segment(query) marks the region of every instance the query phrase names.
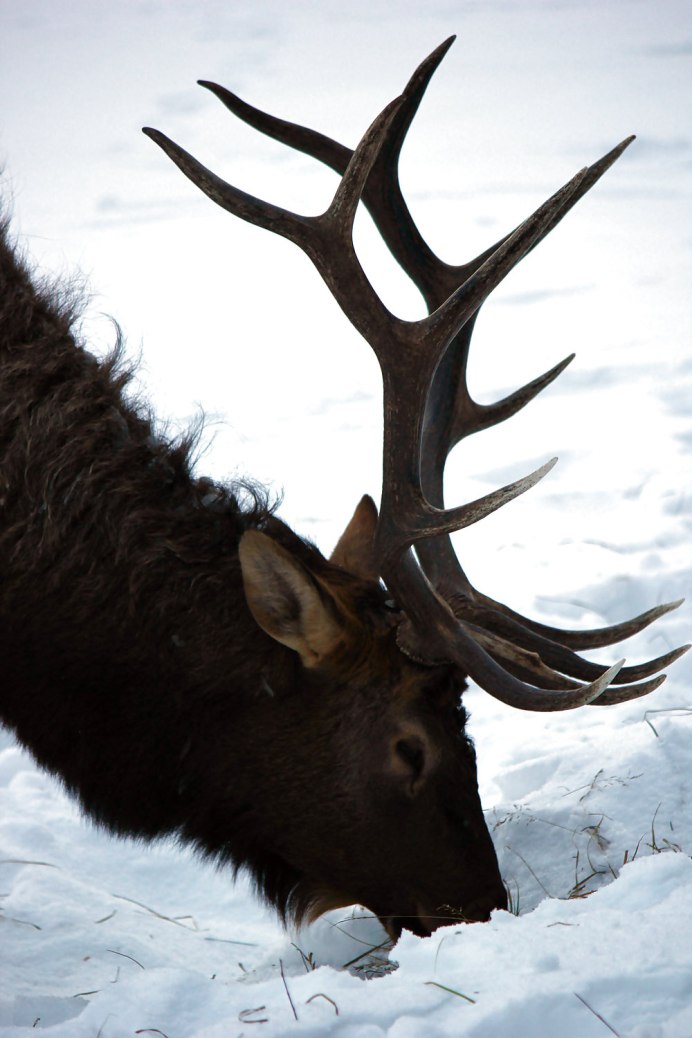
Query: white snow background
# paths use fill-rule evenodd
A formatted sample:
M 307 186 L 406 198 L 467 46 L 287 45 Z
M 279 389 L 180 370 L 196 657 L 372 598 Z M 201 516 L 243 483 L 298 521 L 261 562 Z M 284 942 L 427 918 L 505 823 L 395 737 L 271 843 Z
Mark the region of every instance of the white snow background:
M 112 343 L 111 314 L 125 329 L 144 389 L 161 417 L 183 424 L 204 408 L 210 423 L 200 470 L 221 478 L 247 472 L 286 493 L 281 515 L 328 552 L 362 492 L 379 493 L 380 375 L 370 350 L 352 330 L 307 260 L 294 246 L 226 215 L 194 188 L 138 129 L 156 125 L 231 182 L 286 207 L 309 213 L 325 209 L 336 182 L 332 173 L 243 126 L 194 81 L 215 79 L 260 107 L 321 130 L 351 146 L 426 54 L 454 31 L 459 37 L 434 78 L 405 145 L 402 182 L 415 217 L 436 252 L 455 263 L 470 258 L 517 224 L 574 173 L 634 131 L 639 140 L 487 302 L 476 329 L 470 372 L 472 389 L 482 401 L 498 398 L 576 350 L 577 359 L 555 384 L 518 417 L 464 445 L 448 465 L 448 503 L 471 500 L 557 454 L 561 463 L 538 488 L 455 539 L 463 563 L 482 590 L 548 622 L 574 627 L 609 624 L 688 593 L 690 487 L 689 219 L 691 30 L 687 0 L 485 0 L 312 1 L 0 0 L 0 158 L 17 234 L 41 269 L 86 279 L 92 293 L 86 329 L 98 352 Z M 300 933 L 284 933 L 247 887 L 174 846 L 117 841 L 95 830 L 7 732 L 0 739 L 0 1035 L 15 1038 L 41 1030 L 56 1038 L 315 1036 L 350 1038 L 608 1038 L 688 1038 L 692 1033 L 690 658 L 684 658 L 657 693 L 627 705 L 542 716 L 514 711 L 472 688 L 465 697 L 478 750 L 482 796 L 514 907 L 483 925 L 446 927 L 425 940 L 405 934 L 389 956 L 399 968 L 369 980 L 343 967 L 384 937 L 375 921 L 336 912 Z M 391 308 L 405 318 L 423 315 L 423 305 L 362 220 L 357 242 L 368 273 Z M 690 603 L 599 659 L 649 659 L 690 639 Z

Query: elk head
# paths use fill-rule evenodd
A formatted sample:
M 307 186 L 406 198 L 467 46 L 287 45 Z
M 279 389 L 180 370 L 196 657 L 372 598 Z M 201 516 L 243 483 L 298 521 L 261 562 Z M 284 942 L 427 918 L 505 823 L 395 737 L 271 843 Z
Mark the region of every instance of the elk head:
M 474 747 L 465 730 L 466 716 L 459 697 L 464 684 L 453 665 L 423 665 L 400 651 L 396 634 L 402 618 L 372 570 L 377 511 L 371 499 L 363 498 L 330 560 L 321 565 L 287 529 L 245 533 L 239 547 L 246 597 L 257 623 L 269 636 L 298 655 L 302 671 L 297 688 L 287 695 L 279 686 L 252 706 L 248 721 L 259 733 L 253 761 L 234 761 L 233 776 L 252 775 L 247 797 L 255 812 L 267 809 L 260 855 L 250 862 L 265 894 L 294 919 L 313 920 L 326 910 L 359 902 L 375 912 L 393 937 L 404 927 L 424 935 L 445 921 L 487 919 L 492 909 L 506 906 L 505 893 L 478 793 Z M 281 866 L 273 872 L 269 846 Z M 295 875 L 286 873 L 286 863 L 296 863 Z
M 331 769 L 330 804 L 321 812 L 320 842 L 305 870 L 324 881 L 303 894 L 298 880 L 294 895 L 297 907 L 308 914 L 356 900 L 369 906 L 395 934 L 402 925 L 426 934 L 444 919 L 486 919 L 493 908 L 505 906 L 505 896 L 478 795 L 474 755 L 459 698 L 467 676 L 493 696 L 520 709 L 550 711 L 615 704 L 652 692 L 665 678 L 658 673 L 687 647 L 636 666 L 605 666 L 585 660 L 576 650 L 606 646 L 631 636 L 680 603 L 663 605 L 616 626 L 584 631 L 561 630 L 530 620 L 472 587 L 452 548 L 449 533 L 474 523 L 536 484 L 554 463 L 471 503 L 445 509 L 442 476 L 449 451 L 463 438 L 509 418 L 555 379 L 572 357 L 491 406 L 478 404 L 469 394 L 465 371 L 473 326 L 481 304 L 505 276 L 548 233 L 627 148 L 631 137 L 575 176 L 515 230 L 468 263 L 453 266 L 440 261 L 422 239 L 398 186 L 398 159 L 405 137 L 431 76 L 454 39 L 444 42 L 419 66 L 403 92 L 373 122 L 354 151 L 314 131 L 262 113 L 217 84 L 203 82 L 233 113 L 264 133 L 331 166 L 341 177 L 330 207 L 320 216 L 296 215 L 228 185 L 158 130 L 144 129 L 190 179 L 216 203 L 240 218 L 288 238 L 306 251 L 344 312 L 373 348 L 380 364 L 384 385 L 384 449 L 381 509 L 364 497 L 327 570 L 315 573 L 267 532 L 245 534 L 240 551 L 247 601 L 258 625 L 275 640 L 299 654 L 311 705 L 298 704 L 290 726 L 348 731 L 337 760 L 314 762 L 315 781 Z M 364 202 L 390 251 L 424 296 L 430 315 L 414 323 L 398 319 L 383 305 L 365 276 L 352 244 L 352 226 L 359 202 Z M 339 788 L 340 772 L 363 776 L 358 798 Z M 277 718 L 268 704 L 264 719 L 278 741 Z M 304 816 L 311 806 L 303 801 L 285 807 Z M 366 826 L 361 818 L 377 803 L 376 816 Z M 299 854 L 296 847 L 279 849 L 288 861 Z M 300 731 L 292 731 L 291 755 L 300 743 Z

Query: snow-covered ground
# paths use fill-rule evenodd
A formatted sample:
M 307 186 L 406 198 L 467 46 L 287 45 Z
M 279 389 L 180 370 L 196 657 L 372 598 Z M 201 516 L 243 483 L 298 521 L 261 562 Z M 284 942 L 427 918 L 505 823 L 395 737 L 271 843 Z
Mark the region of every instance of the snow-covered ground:
M 444 1 L 127 0 L 0 0 L 0 156 L 17 229 L 42 267 L 85 277 L 93 294 L 87 329 L 97 349 L 107 349 L 116 315 L 141 361 L 141 383 L 161 416 L 183 423 L 203 406 L 209 418 L 208 449 L 199 466 L 217 477 L 247 472 L 286 492 L 281 515 L 328 551 L 362 492 L 378 493 L 381 392 L 376 364 L 297 249 L 217 211 L 138 130 L 156 125 L 238 186 L 302 212 L 324 208 L 335 178 L 310 160 L 257 137 L 194 83 L 198 77 L 219 81 L 261 107 L 314 126 L 351 145 L 429 51 L 454 31 L 459 36 L 429 90 L 407 144 L 402 180 L 417 221 L 443 259 L 466 260 L 515 225 L 573 173 L 634 131 L 639 139 L 596 188 L 498 290 L 477 324 L 471 382 L 480 400 L 498 397 L 575 350 L 578 358 L 552 388 L 519 417 L 464 446 L 448 467 L 448 501 L 466 501 L 558 454 L 561 463 L 538 489 L 456 538 L 462 562 L 483 590 L 525 612 L 568 626 L 609 624 L 688 592 L 690 565 L 690 334 L 689 317 L 690 31 L 687 0 Z M 427 940 L 405 935 L 389 956 L 399 967 L 368 980 L 341 967 L 383 939 L 374 920 L 334 913 L 301 933 L 285 934 L 245 887 L 172 846 L 149 847 L 113 840 L 94 830 L 6 732 L 0 736 L 0 1035 L 15 1038 L 42 1028 L 54 1038 L 325 1035 L 353 1038 L 524 1038 L 688 1038 L 692 1031 L 692 753 L 691 665 L 685 657 L 650 698 L 619 707 L 543 716 L 515 712 L 473 689 L 468 694 L 483 797 L 516 914 L 497 913 L 489 924 L 441 929 Z M 411 318 L 423 307 L 362 221 L 357 240 L 369 273 L 392 310 Z M 623 647 L 631 663 L 690 640 L 689 603 Z

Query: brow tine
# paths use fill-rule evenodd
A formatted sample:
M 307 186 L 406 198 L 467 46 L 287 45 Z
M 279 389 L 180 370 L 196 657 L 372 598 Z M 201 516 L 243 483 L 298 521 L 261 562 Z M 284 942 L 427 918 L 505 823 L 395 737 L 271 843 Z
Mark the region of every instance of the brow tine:
M 479 606 L 465 597 L 451 599 L 450 605 L 455 615 L 474 629 L 485 646 L 494 656 L 494 645 L 501 654 L 507 656 L 508 645 L 522 653 L 516 660 L 529 670 L 534 666 L 537 675 L 549 667 L 554 680 L 560 681 L 563 676 L 589 681 L 597 677 L 608 668 L 604 665 L 586 660 L 562 644 L 538 635 L 496 611 Z M 641 680 L 662 671 L 686 652 L 689 646 L 683 646 L 646 662 L 623 667 L 615 680 L 615 684 L 624 684 Z
M 528 629 L 551 640 L 558 641 L 572 649 L 592 649 L 606 647 L 626 639 L 638 633 L 669 612 L 679 607 L 685 600 L 681 599 L 654 607 L 626 621 L 600 628 L 577 630 L 559 628 L 540 623 L 530 619 L 474 589 L 478 602 L 491 607 Z

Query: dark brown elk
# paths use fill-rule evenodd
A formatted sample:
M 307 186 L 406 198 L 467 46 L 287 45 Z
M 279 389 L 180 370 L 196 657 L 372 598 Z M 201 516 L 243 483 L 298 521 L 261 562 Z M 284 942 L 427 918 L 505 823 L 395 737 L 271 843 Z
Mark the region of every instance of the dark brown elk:
M 329 561 L 280 521 L 254 484 L 221 485 L 192 473 L 189 442 L 169 442 L 126 391 L 128 377 L 118 357 L 98 362 L 76 340 L 72 310 L 55 289 L 35 285 L 4 234 L 0 269 L 0 716 L 43 767 L 58 776 L 96 822 L 112 832 L 150 839 L 172 835 L 253 878 L 259 892 L 286 919 L 311 919 L 328 909 L 359 902 L 377 914 L 394 937 L 403 926 L 425 935 L 445 921 L 483 920 L 507 901 L 478 794 L 474 753 L 460 696 L 468 676 L 494 697 L 523 709 L 550 711 L 617 703 L 651 692 L 664 678 L 656 675 L 683 650 L 634 667 L 600 666 L 575 651 L 612 644 L 642 629 L 673 606 L 662 606 L 612 628 L 563 632 L 526 619 L 471 587 L 450 546 L 449 533 L 477 520 L 535 484 L 550 466 L 467 505 L 444 509 L 442 483 L 446 456 L 458 440 L 511 416 L 557 376 L 567 360 L 499 403 L 479 406 L 468 393 L 464 371 L 475 317 L 488 294 L 620 156 L 629 140 L 580 173 L 513 232 L 469 263 L 452 267 L 437 260 L 416 229 L 398 187 L 398 155 L 425 88 L 451 40 L 419 66 L 403 93 L 375 120 L 354 152 L 319 134 L 259 112 L 215 84 L 205 83 L 231 110 L 260 130 L 332 166 L 341 177 L 332 203 L 321 217 L 298 217 L 225 184 L 156 130 L 146 131 L 214 201 L 244 219 L 289 237 L 309 254 L 343 310 L 375 350 L 384 378 L 384 471 L 381 512 L 364 497 Z M 367 281 L 352 247 L 352 223 L 362 199 L 395 258 L 425 296 L 431 315 L 415 323 L 398 320 L 384 307 Z

